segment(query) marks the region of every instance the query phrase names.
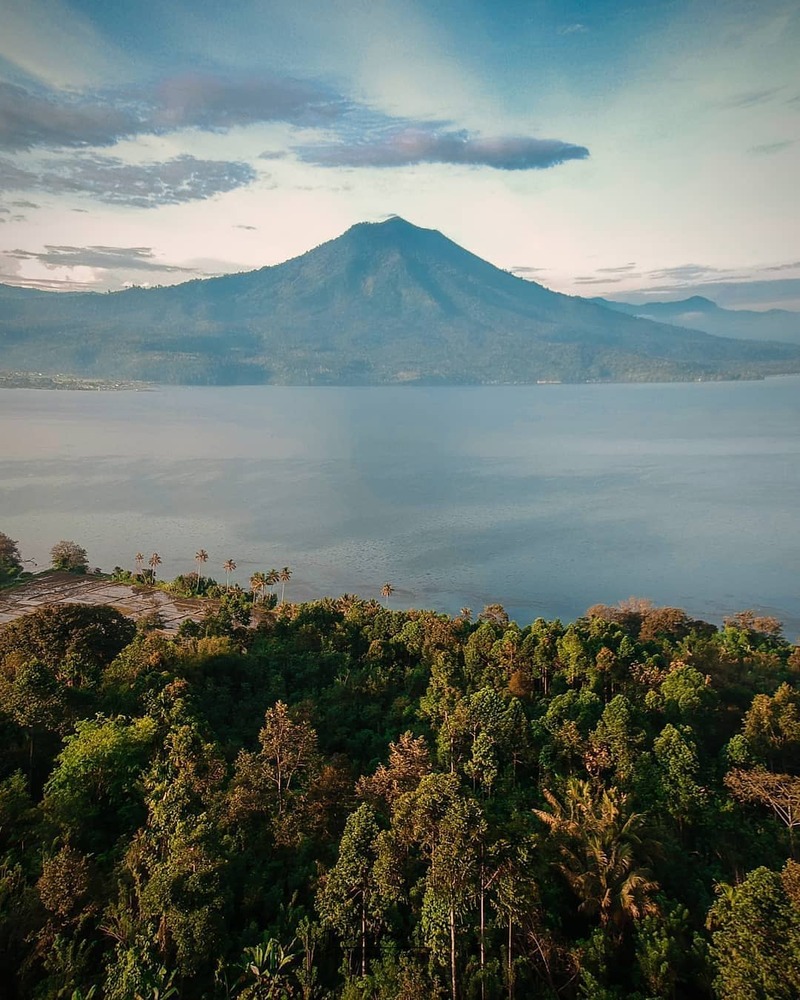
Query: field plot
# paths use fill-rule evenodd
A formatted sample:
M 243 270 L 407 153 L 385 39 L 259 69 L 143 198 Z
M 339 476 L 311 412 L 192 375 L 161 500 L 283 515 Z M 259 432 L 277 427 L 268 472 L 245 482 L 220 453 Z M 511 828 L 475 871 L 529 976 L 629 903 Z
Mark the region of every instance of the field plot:
M 92 575 L 78 576 L 67 573 L 47 573 L 36 577 L 10 590 L 0 593 L 0 624 L 4 624 L 49 604 L 77 603 L 95 605 L 108 605 L 135 620 L 156 611 L 162 616 L 164 631 L 175 632 L 184 620 L 201 620 L 209 606 L 209 601 L 174 597 L 154 588 L 145 588 L 116 583 Z

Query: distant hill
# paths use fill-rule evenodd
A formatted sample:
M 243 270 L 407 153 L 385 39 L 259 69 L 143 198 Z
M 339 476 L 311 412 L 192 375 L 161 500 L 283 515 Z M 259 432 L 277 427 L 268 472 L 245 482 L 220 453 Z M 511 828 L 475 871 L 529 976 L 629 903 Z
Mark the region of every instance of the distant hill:
M 747 340 L 784 342 L 800 346 L 800 313 L 777 309 L 764 311 L 730 310 L 721 307 L 709 299 L 702 296 L 694 296 L 680 301 L 660 301 L 636 304 L 596 298 L 592 301 L 625 314 L 682 327 L 696 329 L 713 335 Z
M 800 347 L 729 340 L 632 317 L 587 300 L 555 293 L 497 268 L 460 247 L 436 231 L 419 228 L 396 217 L 382 223 L 355 225 L 341 236 L 285 263 L 250 272 L 153 289 L 132 289 L 110 294 L 45 292 L 0 286 L 0 368 L 179 383 L 386 384 L 405 383 L 460 384 L 602 380 L 629 381 L 748 377 L 800 370 Z

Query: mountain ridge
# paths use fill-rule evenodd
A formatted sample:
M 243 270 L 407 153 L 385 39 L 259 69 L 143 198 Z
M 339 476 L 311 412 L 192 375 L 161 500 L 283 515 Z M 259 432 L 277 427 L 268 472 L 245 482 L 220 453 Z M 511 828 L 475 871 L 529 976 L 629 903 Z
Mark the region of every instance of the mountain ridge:
M 684 299 L 633 303 L 596 297 L 590 300 L 618 312 L 637 317 L 686 328 L 695 329 L 717 336 L 756 341 L 773 341 L 800 345 L 800 313 L 778 309 L 759 311 L 739 309 L 727 309 L 700 294 Z
M 462 384 L 552 381 L 628 381 L 754 377 L 800 369 L 800 348 L 777 344 L 748 344 L 636 318 L 595 302 L 555 292 L 496 267 L 436 231 L 393 217 L 381 223 L 357 223 L 341 235 L 282 263 L 253 270 L 148 289 L 133 288 L 109 294 L 0 291 L 0 363 L 1 367 L 179 383 L 392 384 L 407 382 Z

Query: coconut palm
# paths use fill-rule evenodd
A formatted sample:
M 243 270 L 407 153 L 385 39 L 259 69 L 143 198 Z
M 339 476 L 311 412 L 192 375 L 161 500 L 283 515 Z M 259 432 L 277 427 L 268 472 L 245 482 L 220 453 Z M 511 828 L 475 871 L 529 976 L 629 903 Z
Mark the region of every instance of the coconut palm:
M 201 549 L 196 552 L 195 559 L 198 568 L 197 571 L 197 589 L 199 592 L 200 583 L 202 578 L 200 571 L 202 565 L 208 562 L 209 556 L 206 550 Z
M 271 568 L 266 575 L 266 586 L 270 588 L 274 587 L 280 580 L 280 575 L 276 569 Z
M 145 558 L 144 554 L 140 552 L 136 552 L 135 559 L 136 575 L 141 576 L 144 564 Z
M 223 568 L 226 574 L 226 593 L 230 588 L 230 574 L 236 570 L 237 565 L 233 559 L 229 559 L 223 564 Z
M 282 568 L 279 574 L 279 579 L 282 585 L 280 602 L 283 603 L 284 599 L 285 589 L 286 584 L 290 579 L 292 575 L 292 571 L 286 566 Z
M 385 601 L 387 608 L 388 606 L 388 598 L 394 593 L 395 589 L 391 583 L 387 582 L 382 586 L 381 594 Z
M 253 593 L 255 603 L 259 598 L 259 596 L 263 597 L 263 593 L 266 586 L 266 577 L 264 573 L 259 570 L 250 577 L 250 587 Z
M 157 552 L 153 552 L 148 561 L 151 572 L 151 582 L 155 582 L 156 578 L 156 572 L 157 568 L 162 562 L 160 555 Z
M 643 863 L 650 851 L 644 835 L 644 817 L 629 810 L 626 795 L 614 787 L 595 793 L 588 782 L 570 778 L 561 801 L 547 789 L 543 792 L 550 810 L 533 810 L 536 816 L 550 827 L 551 833 L 558 838 L 561 860 L 558 867 L 580 901 L 578 910 L 599 916 L 601 926 L 614 937 L 621 938 L 628 923 L 656 911 L 653 895 L 659 887 Z

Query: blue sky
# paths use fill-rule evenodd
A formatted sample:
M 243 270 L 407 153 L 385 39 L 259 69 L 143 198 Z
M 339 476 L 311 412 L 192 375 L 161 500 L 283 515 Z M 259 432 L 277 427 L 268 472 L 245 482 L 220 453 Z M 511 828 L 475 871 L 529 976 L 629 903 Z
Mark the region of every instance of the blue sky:
M 627 3 L 524 0 L 302 0 L 289 3 L 266 0 L 0 0 L 0 281 L 65 289 L 165 283 L 277 263 L 337 235 L 356 222 L 395 214 L 442 232 L 495 264 L 559 290 L 588 295 L 679 297 L 708 287 L 722 304 L 800 308 L 800 10 L 795 2 L 649 0 Z

